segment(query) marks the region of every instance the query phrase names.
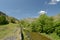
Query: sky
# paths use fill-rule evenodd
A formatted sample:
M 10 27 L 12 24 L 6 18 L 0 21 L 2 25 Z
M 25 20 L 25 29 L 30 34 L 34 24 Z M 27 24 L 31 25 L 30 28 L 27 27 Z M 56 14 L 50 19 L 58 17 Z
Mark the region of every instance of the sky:
M 60 13 L 60 0 L 0 0 L 0 11 L 4 12 L 5 13 L 10 16 L 14 17 L 18 19 L 29 18 L 34 18 L 39 16 L 41 14 L 38 14 L 42 12 L 40 11 L 43 11 L 47 13 L 47 15 L 52 16 L 52 15 L 56 15 L 56 14 Z

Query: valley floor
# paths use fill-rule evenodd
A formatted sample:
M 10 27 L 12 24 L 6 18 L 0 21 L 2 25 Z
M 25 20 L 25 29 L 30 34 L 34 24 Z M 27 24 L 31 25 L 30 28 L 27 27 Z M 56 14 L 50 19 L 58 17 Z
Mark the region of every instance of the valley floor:
M 20 40 L 20 28 L 18 24 L 14 24 L 10 23 L 11 24 L 5 25 L 1 26 L 3 25 L 0 26 L 0 32 L 1 30 L 0 35 L 0 40 Z
M 10 23 L 11 24 L 5 25 L 2 26 L 1 24 L 0 29 L 0 40 L 21 40 L 21 30 L 18 24 L 14 24 Z M 32 32 L 24 31 L 23 29 L 24 39 L 25 40 L 60 40 L 60 38 L 55 34 L 57 33 L 48 34 L 50 35 L 43 33 Z

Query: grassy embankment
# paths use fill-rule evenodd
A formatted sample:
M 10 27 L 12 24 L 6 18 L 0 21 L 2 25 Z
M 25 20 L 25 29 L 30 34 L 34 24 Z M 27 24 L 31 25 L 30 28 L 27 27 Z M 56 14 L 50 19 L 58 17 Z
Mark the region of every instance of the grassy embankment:
M 23 30 L 24 32 L 24 39 L 27 40 L 28 40 L 28 35 L 27 37 L 28 32 L 31 34 L 29 34 L 32 40 L 60 40 L 59 36 L 55 33 L 55 32 L 50 34 L 40 33 L 34 32 L 30 32 L 27 30 Z
M 24 30 L 23 34 L 24 32 L 24 40 L 53 40 L 49 37 L 45 35 L 47 34 L 43 34 L 36 32 L 29 32 L 28 30 Z
M 12 33 L 14 34 L 13 31 L 15 31 L 18 25 L 18 24 L 12 24 L 11 22 L 10 24 L 7 25 L 0 25 L 0 39 L 13 34 Z M 53 40 L 60 40 L 60 38 L 56 35 L 56 33 L 53 33 L 48 35 L 43 33 L 43 32 L 42 35 L 38 33 L 35 32 L 32 32 L 30 33 L 31 39 L 33 39 L 33 40 L 50 40 L 50 38 Z M 26 37 L 28 36 L 24 35 L 25 36 L 25 40 L 28 40 Z M 25 35 L 27 31 L 24 32 Z M 49 38 L 49 37 L 51 37 Z
M 10 23 L 11 24 L 4 25 L 0 25 L 0 39 L 1 39 L 7 36 L 12 35 L 12 34 L 16 28 L 17 28 L 18 24 L 14 24 Z
M 41 33 L 41 34 L 51 38 L 53 40 L 60 40 L 60 38 L 55 32 L 50 34 Z

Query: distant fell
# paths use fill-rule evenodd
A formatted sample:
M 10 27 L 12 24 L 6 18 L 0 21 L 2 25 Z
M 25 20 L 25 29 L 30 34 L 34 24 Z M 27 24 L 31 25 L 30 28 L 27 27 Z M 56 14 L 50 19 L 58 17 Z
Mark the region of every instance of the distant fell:
M 1 23 L 0 21 L 1 25 L 3 23 L 5 24 L 7 22 L 10 23 L 19 23 L 19 20 L 13 17 L 11 17 L 7 15 L 5 15 L 7 14 L 1 11 L 0 12 L 0 19 Z M 4 22 L 6 19 L 6 22 L 4 23 Z

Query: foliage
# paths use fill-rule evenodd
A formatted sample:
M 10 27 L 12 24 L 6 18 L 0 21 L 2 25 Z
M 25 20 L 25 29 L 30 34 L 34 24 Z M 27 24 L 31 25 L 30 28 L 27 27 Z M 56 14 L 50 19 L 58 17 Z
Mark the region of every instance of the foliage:
M 7 15 L 4 13 L 0 11 L 0 25 L 7 24 L 9 23 L 7 19 Z
M 11 23 L 15 23 L 15 19 L 13 18 L 11 18 Z
M 45 14 L 41 14 L 38 18 L 34 19 L 36 20 L 31 23 L 29 23 L 29 22 L 25 20 L 21 20 L 20 22 L 23 27 L 30 27 L 32 30 L 32 32 L 38 32 L 43 33 L 50 34 L 54 32 L 59 36 L 60 36 L 60 19 L 59 18 L 60 16 L 56 16 L 59 17 L 55 20 L 53 16 L 48 16 Z
M 6 20 L 6 17 L 2 15 L 0 17 L 0 25 L 6 24 L 10 23 Z
M 32 26 L 32 31 L 37 32 L 42 32 L 43 33 L 44 32 L 48 34 L 48 33 L 52 33 L 54 30 L 53 22 L 53 18 L 51 17 L 49 17 L 45 14 L 41 15 L 40 15 L 38 19 L 34 22 L 32 22 L 31 26 L 32 24 L 31 28 Z
M 32 31 L 35 32 L 39 32 L 40 29 L 41 31 L 39 24 L 35 23 L 34 21 L 33 24 L 32 22 L 30 26 L 32 27 Z
M 27 27 L 31 26 L 30 25 L 30 23 L 29 22 L 25 20 L 21 20 L 20 22 L 20 26 Z
M 56 21 L 55 24 L 55 30 L 56 34 L 60 37 L 60 19 Z

